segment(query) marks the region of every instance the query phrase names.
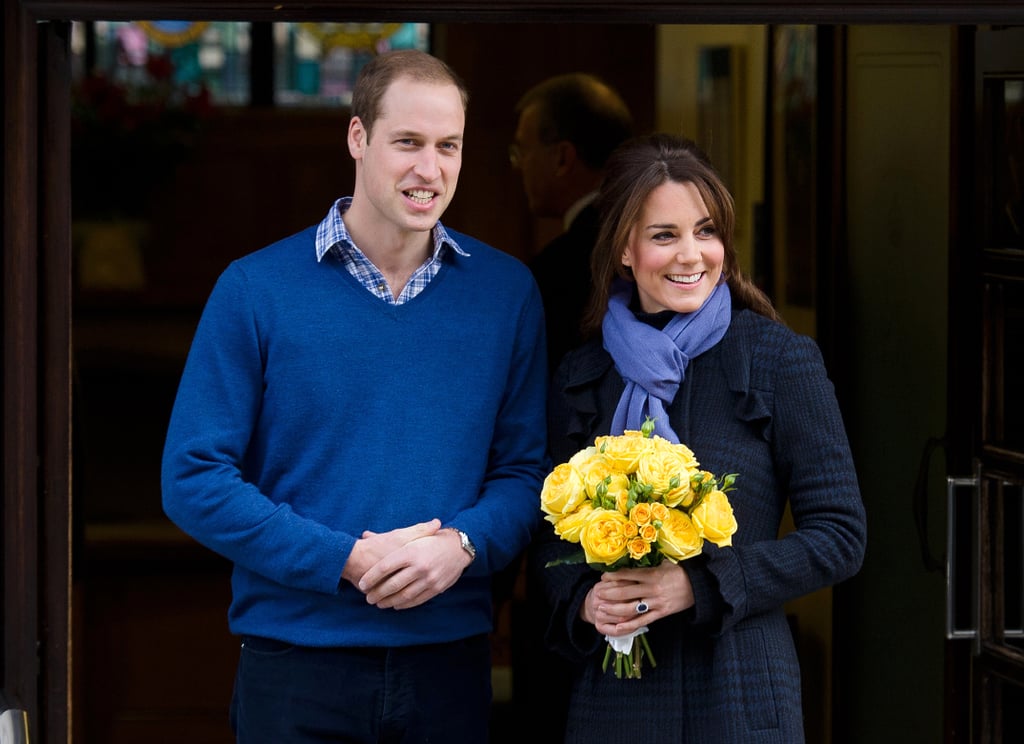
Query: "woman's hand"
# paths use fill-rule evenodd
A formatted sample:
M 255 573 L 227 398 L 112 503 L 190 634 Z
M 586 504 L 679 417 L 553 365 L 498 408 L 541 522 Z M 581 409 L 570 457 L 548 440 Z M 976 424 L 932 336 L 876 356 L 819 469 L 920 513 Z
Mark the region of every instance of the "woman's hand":
M 616 636 L 626 635 L 658 619 L 687 609 L 694 604 L 692 587 L 687 574 L 681 565 L 665 560 L 660 566 L 649 568 L 629 568 L 603 573 L 600 581 L 590 590 L 581 609 L 581 618 L 594 625 L 597 631 L 603 635 Z M 649 608 L 646 612 L 638 613 L 636 607 L 642 602 Z

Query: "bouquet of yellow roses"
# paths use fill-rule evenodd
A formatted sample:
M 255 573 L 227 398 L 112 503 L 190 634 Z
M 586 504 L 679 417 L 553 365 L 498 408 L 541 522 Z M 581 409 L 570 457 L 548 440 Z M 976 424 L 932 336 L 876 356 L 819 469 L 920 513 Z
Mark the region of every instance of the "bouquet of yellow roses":
M 546 565 L 585 562 L 598 571 L 613 571 L 620 568 L 657 566 L 665 559 L 676 562 L 701 554 L 704 539 L 721 547 L 730 545 L 737 526 L 726 492 L 731 491 L 737 474 L 728 474 L 720 480 L 701 468 L 693 452 L 686 445 L 674 443 L 653 434 L 654 424 L 649 418 L 639 431 L 627 430 L 621 436 L 597 436 L 594 445 L 577 452 L 568 462 L 557 465 L 545 479 L 541 493 L 541 507 L 558 537 L 581 546 L 581 551 Z M 657 666 L 642 629 L 626 637 L 606 637 L 608 643 L 602 667 L 605 672 L 614 653 L 616 677 L 639 678 L 643 658 Z

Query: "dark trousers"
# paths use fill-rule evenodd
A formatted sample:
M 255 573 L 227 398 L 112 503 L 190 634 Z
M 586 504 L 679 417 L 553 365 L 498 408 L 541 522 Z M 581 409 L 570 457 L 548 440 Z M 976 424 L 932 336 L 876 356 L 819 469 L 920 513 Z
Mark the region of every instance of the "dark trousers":
M 231 723 L 239 744 L 310 744 L 314 742 L 394 744 L 483 744 L 487 742 L 491 697 L 490 643 L 486 634 L 450 643 L 390 648 L 312 648 L 295 646 L 261 638 L 243 637 L 231 709 Z

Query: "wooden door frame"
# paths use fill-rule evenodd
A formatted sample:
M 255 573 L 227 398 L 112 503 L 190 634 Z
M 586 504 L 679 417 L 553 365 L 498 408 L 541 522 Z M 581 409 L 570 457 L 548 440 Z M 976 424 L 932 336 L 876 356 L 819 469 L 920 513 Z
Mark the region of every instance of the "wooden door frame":
M 817 24 L 1024 24 L 1024 2 L 983 2 L 925 0 L 879 3 L 874 0 L 819 0 L 815 2 L 772 2 L 765 0 L 649 0 L 641 4 L 609 0 L 440 0 L 427 7 L 417 0 L 313 0 L 295 4 L 248 0 L 16 0 L 4 3 L 2 22 L 4 79 L 3 284 L 3 522 L 3 628 L 2 688 L 28 712 L 35 742 L 71 741 L 70 508 L 71 477 L 70 234 L 67 20 L 161 20 L 330 21 L 341 17 L 354 21 L 416 20 L 426 22 L 570 22 L 698 24 L 812 23 Z
M 38 90 L 66 90 L 70 83 L 66 40 L 60 34 L 69 24 L 49 24 L 46 33 L 39 33 L 32 18 L 14 4 L 6 4 L 3 18 L 4 72 L 3 347 L 4 351 L 3 420 L 3 637 L 3 688 L 9 705 L 28 711 L 30 723 L 42 719 L 60 722 L 68 720 L 70 653 L 70 405 L 69 364 L 70 328 L 70 196 L 66 170 L 69 159 L 69 112 L 67 95 L 37 97 Z M 52 156 L 41 161 L 38 153 L 47 152 Z
M 992 102 L 987 92 L 988 82 L 1009 78 L 1019 80 L 1024 69 L 1024 27 L 980 33 L 974 49 L 975 68 L 973 72 L 974 123 L 973 184 L 972 220 L 966 226 L 961 242 L 967 271 L 959 276 L 977 278 L 973 299 L 968 299 L 966 322 L 974 325 L 967 335 L 975 340 L 966 344 L 963 338 L 958 353 L 968 354 L 970 372 L 975 375 L 977 394 L 959 403 L 958 425 L 973 434 L 971 441 L 964 441 L 960 456 L 977 458 L 976 485 L 980 530 L 987 537 L 980 542 L 976 580 L 978 595 L 977 637 L 969 661 L 973 689 L 971 715 L 972 741 L 983 743 L 1002 741 L 1004 725 L 1002 691 L 1004 683 L 1024 691 L 1024 656 L 1017 645 L 1006 643 L 1003 637 L 1005 601 L 1005 521 L 1001 483 L 1021 483 L 1024 479 L 1024 456 L 1018 442 L 1012 447 L 993 438 L 994 419 L 1011 412 L 991 408 L 998 394 L 993 388 L 995 370 L 1002 366 L 997 351 L 1007 342 L 1000 312 L 1002 289 L 1011 285 L 1019 288 L 1024 280 L 1024 270 L 1018 256 L 999 250 L 993 219 L 995 195 L 993 178 L 998 150 L 991 143 Z

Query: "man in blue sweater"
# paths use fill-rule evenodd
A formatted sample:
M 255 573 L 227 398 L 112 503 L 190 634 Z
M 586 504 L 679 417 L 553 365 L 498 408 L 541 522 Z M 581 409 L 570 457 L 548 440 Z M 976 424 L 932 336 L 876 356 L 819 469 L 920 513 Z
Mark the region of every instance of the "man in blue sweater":
M 233 262 L 218 279 L 197 327 L 169 424 L 162 469 L 163 509 L 185 532 L 234 563 L 229 626 L 243 640 L 230 719 L 239 742 L 486 742 L 490 704 L 491 576 L 523 551 L 539 521 L 538 496 L 545 472 L 545 401 L 546 358 L 541 297 L 528 269 L 512 257 L 438 222 L 454 194 L 461 165 L 467 91 L 448 65 L 423 52 L 401 51 L 379 55 L 364 68 L 354 90 L 347 142 L 356 167 L 353 195 L 338 200 L 318 224 Z

